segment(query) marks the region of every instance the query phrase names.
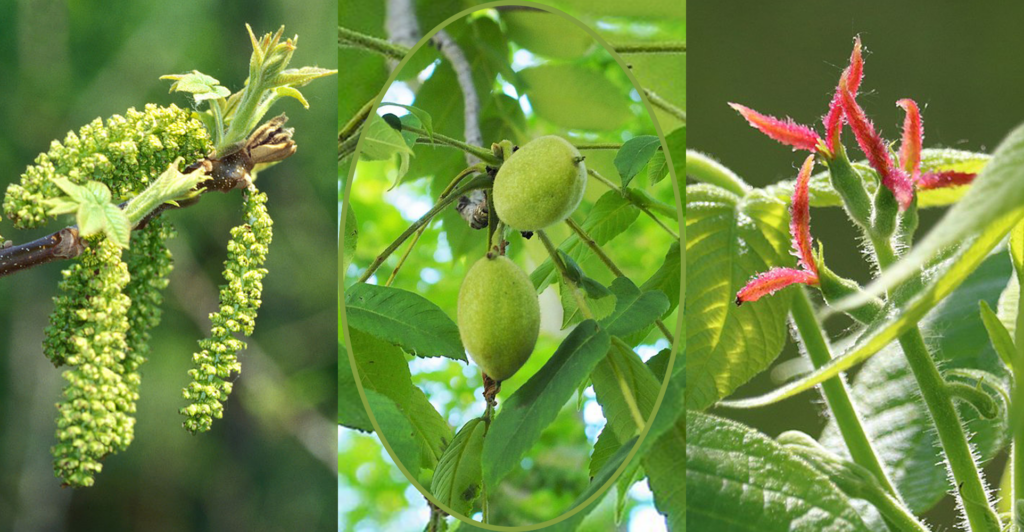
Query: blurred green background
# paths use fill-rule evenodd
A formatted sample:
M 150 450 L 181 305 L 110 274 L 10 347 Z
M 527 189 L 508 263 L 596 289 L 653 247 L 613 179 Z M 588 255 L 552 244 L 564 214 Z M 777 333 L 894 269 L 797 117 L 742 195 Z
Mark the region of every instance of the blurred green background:
M 269 195 L 268 209 L 275 222 L 261 309 L 254 336 L 240 356 L 243 369 L 224 413 L 211 432 L 193 437 L 181 427 L 181 393 L 198 339 L 208 334 L 208 313 L 215 309 L 229 229 L 240 222 L 240 194 L 209 194 L 195 207 L 165 214 L 177 227 L 180 235 L 169 244 L 176 260 L 165 298 L 163 323 L 153 331 L 152 354 L 144 367 L 135 440 L 128 450 L 107 458 L 93 488 L 62 490 L 52 471 L 49 447 L 54 443 L 55 407 L 64 380 L 42 354 L 41 342 L 62 266 L 55 263 L 0 280 L 0 530 L 309 530 L 334 528 L 335 504 L 336 317 L 337 227 L 335 166 L 336 78 L 330 77 L 302 89 L 312 108 L 307 111 L 292 99 L 276 105 L 272 113 L 287 112 L 299 147 L 296 155 L 260 176 L 257 185 Z M 251 48 L 244 24 L 249 22 L 258 36 L 286 25 L 286 36 L 300 35 L 292 66 L 337 67 L 332 21 L 337 7 L 331 2 L 99 1 L 58 2 L 26 0 L 0 3 L 0 122 L 0 188 L 18 179 L 25 167 L 54 140 L 98 117 L 107 117 L 147 103 L 192 105 L 186 94 L 168 94 L 169 83 L 158 76 L 198 69 L 237 91 L 245 80 Z M 2 221 L 0 233 L 17 244 L 46 232 L 16 230 Z
M 815 2 L 807 1 L 759 3 L 730 0 L 689 4 L 695 55 L 691 62 L 689 122 L 693 124 L 688 147 L 710 154 L 756 187 L 793 177 L 806 154 L 796 153 L 753 130 L 727 103 L 735 102 L 778 117 L 788 116 L 821 132 L 821 122 L 842 70 L 847 65 L 855 34 L 861 36 L 865 50 L 865 76 L 857 100 L 887 140 L 899 141 L 904 114 L 894 103 L 904 97 L 915 99 L 922 108 L 925 147 L 946 147 L 990 153 L 1007 132 L 1024 120 L 1024 99 L 1020 98 L 1024 72 L 1019 66 L 1024 38 L 1019 26 L 1024 19 L 1024 4 L 959 2 Z M 812 234 L 827 245 L 830 268 L 862 283 L 870 278 L 870 271 L 856 246 L 858 235 L 839 208 L 812 210 Z M 805 394 L 799 398 L 753 411 L 720 410 L 715 413 L 745 422 L 773 436 L 791 428 L 818 435 L 826 421 L 816 395 Z M 930 524 L 950 526 L 957 523 L 951 497 L 926 516 Z M 736 397 L 749 396 L 776 387 L 768 370 L 736 392 Z M 942 215 L 942 209 L 922 210 L 922 233 Z M 848 128 L 842 134 L 851 158 L 863 158 Z M 834 319 L 827 324 L 834 337 L 845 332 L 852 322 Z M 989 479 L 998 479 L 1002 471 L 1001 459 L 987 467 Z M 780 357 L 779 362 L 798 356 L 792 341 Z
M 457 21 L 448 29 L 473 63 L 482 104 L 481 123 L 485 144 L 507 138 L 519 144 L 543 134 L 561 134 L 578 143 L 620 142 L 637 134 L 656 133 L 626 76 L 605 51 L 590 44 L 575 47 L 581 37 L 562 19 L 551 16 L 548 37 L 540 43 L 527 43 L 510 20 L 521 13 L 499 12 Z M 499 497 L 491 497 L 491 523 L 506 525 L 532 524 L 560 515 L 587 485 L 590 452 L 605 420 L 591 388 L 579 401 L 571 400 L 523 461 L 523 467 L 502 482 Z M 441 187 L 466 165 L 462 152 L 440 147 L 418 146 L 403 184 L 388 192 L 395 178 L 395 163 L 362 161 L 357 165 L 350 198 L 359 227 L 358 248 L 342 283 L 351 285 L 368 265 L 405 227 L 429 208 Z M 422 529 L 430 514 L 425 499 L 393 464 L 376 435 L 339 428 L 339 530 L 398 531 Z M 393 284 L 425 296 L 454 317 L 458 290 L 466 269 L 484 252 L 485 232 L 471 231 L 451 208 L 441 224 L 425 233 Z M 597 73 L 613 85 L 617 97 L 607 104 L 613 111 L 628 110 L 623 119 L 602 129 L 587 131 L 566 126 L 564 117 L 543 116 L 530 104 L 537 98 L 568 95 L 561 108 L 585 113 L 591 110 L 572 98 L 573 83 L 564 83 L 555 90 L 532 92 L 516 73 L 539 63 L 568 64 Z M 611 41 L 686 40 L 681 6 L 675 2 L 649 1 L 624 9 L 621 5 L 550 2 L 598 29 Z M 462 139 L 462 100 L 451 68 L 443 61 L 422 71 L 439 54 L 426 46 L 410 64 L 419 66 L 400 76 L 383 101 L 415 105 L 431 113 L 435 130 Z M 412 359 L 413 380 L 454 428 L 484 412 L 478 367 L 435 359 Z M 642 213 L 635 224 L 605 247 L 618 266 L 640 285 L 663 263 L 671 238 Z M 624 519 L 615 522 L 616 495 L 613 487 L 579 530 L 664 531 L 665 520 L 654 508 L 647 482 L 638 482 L 624 495 Z M 338 56 L 363 83 L 342 85 L 339 90 L 339 126 L 382 89 L 389 73 L 382 57 L 343 47 Z M 639 79 L 678 105 L 685 106 L 685 54 L 626 57 Z M 542 365 L 566 332 L 560 331 L 558 291 L 550 289 L 541 296 L 543 326 L 540 341 L 528 364 L 503 385 L 498 405 Z M 339 25 L 384 38 L 384 2 L 369 0 L 339 3 Z M 418 18 L 423 32 L 464 8 L 481 2 L 419 2 Z M 508 255 L 529 273 L 547 256 L 535 236 L 530 242 L 513 235 Z M 613 181 L 619 180 L 610 151 L 587 151 L 587 162 Z M 586 209 L 609 188 L 591 179 L 576 221 L 584 220 Z M 676 202 L 669 178 L 646 190 L 668 204 Z M 639 352 L 645 360 L 667 345 L 655 331 Z M 586 272 L 605 284 L 612 280 L 598 260 L 580 264 Z M 407 243 L 377 273 L 375 281 L 383 285 Z M 556 244 L 569 235 L 568 228 L 561 226 L 548 231 Z M 659 112 L 662 130 L 670 132 L 680 125 Z M 632 186 L 646 188 L 647 172 L 641 172 Z M 348 163 L 338 166 L 342 181 L 349 173 Z M 402 108 L 389 107 L 381 111 L 404 115 Z M 676 314 L 664 320 L 672 329 Z M 678 232 L 678 222 L 664 221 Z M 601 117 L 606 124 L 616 118 Z

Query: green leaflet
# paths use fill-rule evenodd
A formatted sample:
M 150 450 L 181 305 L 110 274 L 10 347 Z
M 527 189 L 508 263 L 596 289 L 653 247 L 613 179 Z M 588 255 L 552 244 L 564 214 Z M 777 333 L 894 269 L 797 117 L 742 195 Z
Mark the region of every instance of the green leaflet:
M 432 479 L 430 491 L 440 502 L 456 512 L 469 516 L 473 509 L 475 500 L 480 496 L 482 484 L 481 455 L 488 424 L 481 418 L 475 418 L 466 423 L 459 431 L 441 456 Z
M 349 326 L 361 330 L 399 346 L 416 356 L 424 357 L 443 356 L 454 360 L 467 361 L 461 341 L 457 325 L 436 305 L 418 294 L 395 288 L 357 282 L 345 291 L 345 310 Z
M 529 98 L 536 115 L 565 128 L 603 131 L 616 129 L 631 117 L 624 93 L 604 75 L 581 66 L 564 63 L 550 63 L 526 68 L 520 71 L 519 75 L 528 87 L 525 93 Z M 572 86 L 572 90 L 565 89 Z
M 390 161 L 397 155 L 399 159 L 399 169 L 395 184 L 396 186 L 408 170 L 410 157 L 414 155 L 413 151 L 407 144 L 401 133 L 386 122 L 380 116 L 372 114 L 363 128 L 360 141 L 361 145 L 360 158 L 373 161 L 381 160 Z
M 863 296 L 853 297 L 836 305 L 838 310 L 863 305 L 863 297 L 880 296 L 912 276 L 919 274 L 920 269 L 963 241 L 974 241 L 975 253 L 987 254 L 996 244 L 990 237 L 993 227 L 1004 227 L 1001 237 L 1007 233 L 1024 214 L 1024 153 L 1024 126 L 1020 126 L 1005 138 L 963 198 L 952 207 L 922 241 L 913 248 L 910 253 L 884 272 L 881 276 L 865 288 Z M 993 242 L 987 249 L 977 246 L 980 241 Z
M 372 390 L 366 390 L 366 395 L 369 406 L 383 434 L 378 435 L 382 440 L 386 440 L 400 463 L 407 468 L 412 475 L 416 474 L 416 468 L 409 468 L 410 464 L 416 464 L 421 451 L 408 417 L 401 412 L 393 400 Z
M 410 370 L 404 353 L 397 347 L 360 330 L 351 325 L 349 329 L 350 340 L 360 380 L 365 388 L 375 391 L 393 400 L 398 409 L 408 420 L 420 450 L 420 460 L 403 464 L 412 471 L 419 466 L 429 469 L 433 468 L 452 439 L 451 427 L 429 402 L 423 392 L 413 384 Z
M 698 410 L 707 408 L 768 367 L 781 351 L 786 339 L 786 323 L 791 294 L 785 290 L 755 303 L 739 306 L 735 304 L 736 293 L 755 275 L 774 266 L 792 265 L 794 259 L 789 254 L 788 216 L 785 205 L 779 200 L 754 190 L 743 199 L 718 187 L 700 184 L 687 187 L 686 253 L 688 278 L 684 312 L 686 328 L 687 369 L 686 408 Z
M 571 60 L 581 57 L 594 48 L 595 41 L 590 35 L 567 19 L 542 11 L 510 11 L 502 13 L 502 20 L 506 23 L 509 39 L 522 47 L 540 55 L 557 59 Z
M 623 188 L 627 187 L 632 180 L 651 160 L 661 147 L 660 138 L 654 135 L 642 135 L 632 138 L 624 143 L 615 156 L 614 163 L 620 175 Z
M 569 400 L 582 381 L 586 379 L 600 360 L 608 351 L 610 344 L 609 336 L 591 320 L 587 320 L 574 329 L 540 370 L 510 396 L 500 408 L 489 430 L 483 453 L 483 472 L 486 486 L 495 487 L 504 476 L 519 464 L 519 460 L 538 438 L 544 428 L 553 421 L 562 407 Z
M 611 286 L 612 292 L 615 296 L 615 307 L 611 314 L 601 320 L 601 324 L 611 335 L 625 337 L 649 326 L 666 313 L 669 307 L 669 299 L 663 292 L 656 290 L 641 293 L 632 281 L 625 277 L 619 277 L 614 280 Z
M 696 412 L 688 412 L 686 416 L 686 522 L 689 529 L 722 532 L 744 531 L 771 532 L 818 532 L 824 530 L 859 532 L 869 531 L 847 497 L 822 474 L 766 436 L 736 422 Z
M 769 393 L 756 397 L 732 401 L 723 401 L 721 405 L 734 408 L 753 408 L 777 402 L 805 391 L 865 361 L 901 335 L 915 326 L 937 304 L 956 289 L 986 258 L 989 252 L 1001 242 L 1016 220 L 1015 215 L 1005 217 L 993 224 L 983 233 L 965 245 L 960 253 L 935 266 L 930 272 L 926 272 L 927 283 L 911 301 L 895 312 L 883 312 L 882 317 L 870 326 L 847 352 L 814 371 Z
M 618 344 L 613 344 L 606 357 L 602 359 L 592 373 L 593 383 L 598 402 L 601 406 L 608 422 L 607 426 L 613 431 L 619 441 L 628 440 L 641 431 L 649 419 L 662 384 L 634 351 L 623 348 Z
M 897 343 L 893 343 L 865 363 L 851 386 L 851 396 L 863 425 L 894 484 L 912 510 L 917 513 L 925 512 L 945 496 L 949 488 L 946 468 L 934 466 L 942 461 L 940 446 L 934 431 L 934 424 L 921 400 L 919 387 Z M 984 324 L 976 309 L 977 301 L 995 302 L 1010 275 L 1010 269 L 1004 256 L 997 254 L 991 256 L 954 292 L 931 311 L 919 324 L 946 372 L 957 367 L 984 370 L 1005 379 L 1005 372 L 987 339 Z M 1007 443 L 1005 412 L 1001 418 L 993 420 L 980 419 L 974 408 L 958 402 L 958 409 L 974 445 L 983 461 L 991 460 Z M 826 428 L 821 438 L 822 445 L 834 452 L 847 456 L 845 445 L 833 420 Z M 1000 379 L 987 383 L 996 386 L 1003 385 Z

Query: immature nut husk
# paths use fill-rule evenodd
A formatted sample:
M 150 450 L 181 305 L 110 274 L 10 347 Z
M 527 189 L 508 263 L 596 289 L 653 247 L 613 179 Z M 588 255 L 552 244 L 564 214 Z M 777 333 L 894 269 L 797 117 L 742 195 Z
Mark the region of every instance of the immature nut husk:
M 472 359 L 488 376 L 497 381 L 503 381 L 515 374 L 529 358 L 537 342 L 540 321 L 538 296 L 525 272 L 509 259 L 503 256 L 481 258 L 468 271 L 459 292 L 457 315 L 460 333 L 463 344 Z
M 499 218 L 509 226 L 520 231 L 536 231 L 565 220 L 576 208 L 582 199 L 586 183 L 587 170 L 579 151 L 565 139 L 555 136 L 543 136 L 529 142 L 513 153 L 501 166 L 495 178 L 493 189 L 493 203 Z

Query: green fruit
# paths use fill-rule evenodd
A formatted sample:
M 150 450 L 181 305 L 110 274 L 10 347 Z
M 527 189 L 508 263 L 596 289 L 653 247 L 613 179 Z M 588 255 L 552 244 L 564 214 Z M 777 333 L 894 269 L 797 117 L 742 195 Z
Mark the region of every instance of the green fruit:
M 493 188 L 493 203 L 498 217 L 509 226 L 520 231 L 535 231 L 565 220 L 579 205 L 585 188 L 587 171 L 579 151 L 566 140 L 556 136 L 544 136 L 533 140 L 520 148 L 503 163 L 496 176 Z
M 472 360 L 489 376 L 496 381 L 506 380 L 522 367 L 531 354 L 538 338 L 540 321 L 538 297 L 528 276 L 510 260 L 502 255 L 494 258 L 485 257 L 476 262 L 467 273 L 459 292 L 457 315 L 461 339 Z

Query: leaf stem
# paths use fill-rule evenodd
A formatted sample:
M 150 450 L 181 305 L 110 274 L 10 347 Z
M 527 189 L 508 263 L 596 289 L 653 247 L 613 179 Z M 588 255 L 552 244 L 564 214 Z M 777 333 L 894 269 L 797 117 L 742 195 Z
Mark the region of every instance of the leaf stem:
M 882 465 L 862 424 L 845 382 L 840 376 L 821 383 L 827 403 L 854 462 L 870 471 L 890 495 L 899 496 Z M 791 314 L 809 357 L 815 368 L 820 368 L 829 362 L 832 358 L 829 346 L 821 327 L 816 318 L 813 307 L 805 289 L 801 287 L 795 295 L 791 309 Z
M 474 155 L 493 166 L 498 166 L 502 163 L 492 152 L 481 147 L 472 145 L 454 138 L 444 135 L 435 131 L 430 133 L 418 127 L 402 124 L 402 130 L 413 132 L 429 139 L 432 138 L 435 144 L 442 144 L 457 148 Z
M 614 44 L 613 48 L 618 54 L 635 53 L 687 53 L 687 46 L 685 41 L 665 41 L 663 42 L 631 43 Z
M 736 174 L 714 159 L 700 152 L 692 150 L 686 150 L 686 175 L 698 181 L 714 185 L 743 197 L 753 188 Z
M 386 40 L 365 34 L 340 26 L 338 26 L 338 43 L 339 47 L 353 47 L 376 53 L 390 59 L 400 61 L 409 53 L 410 49 L 399 45 L 394 44 Z
M 676 106 L 650 90 L 644 89 L 645 93 L 653 106 L 657 107 L 681 121 L 684 126 L 686 125 L 686 112 L 682 109 Z
M 485 176 L 478 176 L 451 194 L 438 201 L 429 211 L 411 225 L 375 259 L 367 268 L 357 282 L 366 282 L 392 253 L 407 239 L 428 223 L 447 206 L 469 191 L 488 187 L 491 183 L 491 177 Z
M 617 277 L 624 277 L 625 275 L 589 234 L 571 218 L 567 218 L 566 223 L 579 237 L 599 258 L 612 273 Z M 663 333 L 670 344 L 674 344 L 675 341 L 673 336 L 661 319 L 656 319 L 655 324 Z
M 553 262 L 560 273 L 564 283 L 571 291 L 580 311 L 586 319 L 594 319 L 594 316 L 581 293 L 579 287 L 571 279 L 569 275 L 568 270 L 550 239 L 543 230 L 537 230 L 537 234 L 548 252 Z

